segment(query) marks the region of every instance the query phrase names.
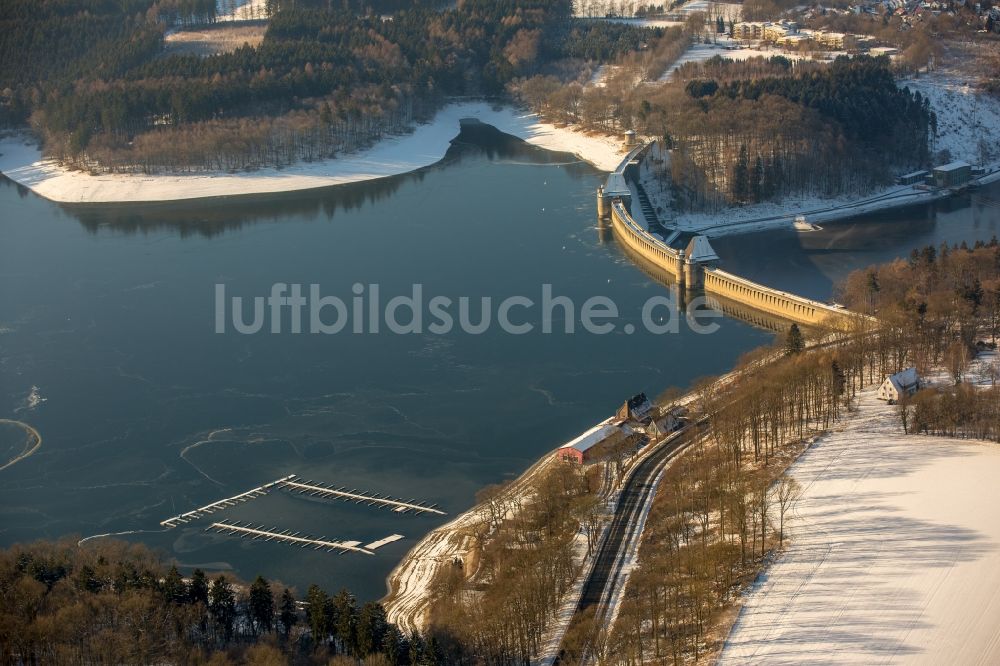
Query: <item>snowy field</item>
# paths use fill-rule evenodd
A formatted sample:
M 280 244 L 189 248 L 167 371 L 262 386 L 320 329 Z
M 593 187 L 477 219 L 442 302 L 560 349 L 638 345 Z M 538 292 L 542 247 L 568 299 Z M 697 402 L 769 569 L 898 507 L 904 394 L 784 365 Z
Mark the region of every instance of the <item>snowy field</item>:
M 267 11 L 267 0 L 217 0 L 216 7 L 216 22 L 222 22 L 241 21 L 263 19 L 268 18 Z
M 694 44 L 660 77 L 659 81 L 664 82 L 671 78 L 678 68 L 687 63 L 705 62 L 715 56 L 734 61 L 745 60 L 757 57 L 770 58 L 776 56 L 781 56 L 792 61 L 807 59 L 813 59 L 826 62 L 846 53 L 841 51 L 830 51 L 817 54 L 822 57 L 813 58 L 812 54 L 791 53 L 778 48 L 771 48 L 766 45 L 761 45 L 757 47 L 744 46 L 740 40 L 736 40 L 724 35 L 718 35 L 716 43 L 707 44 L 701 43 Z
M 609 16 L 620 17 L 633 17 L 637 9 L 652 4 L 670 4 L 668 3 L 648 3 L 635 0 L 573 0 L 574 14 L 579 17 L 602 18 Z M 673 9 L 671 13 L 676 15 L 685 16 L 694 12 L 704 12 L 708 17 L 722 16 L 727 20 L 739 21 L 742 14 L 742 4 L 718 2 L 711 0 L 690 0 L 680 6 Z
M 439 111 L 432 122 L 417 127 L 411 134 L 388 138 L 366 150 L 330 160 L 298 164 L 281 169 L 262 169 L 251 172 L 211 172 L 183 175 L 108 174 L 96 176 L 63 168 L 42 158 L 37 146 L 15 136 L 0 140 L 0 173 L 53 201 L 72 203 L 141 202 L 294 191 L 381 178 L 409 172 L 431 165 L 442 159 L 459 131 L 461 119 L 474 118 L 541 148 L 574 154 L 601 170 L 612 171 L 625 153 L 620 140 L 602 135 L 590 134 L 542 122 L 536 115 L 506 107 L 493 107 L 485 103 L 452 104 Z
M 669 67 L 664 72 L 661 76 L 658 82 L 665 82 L 672 78 L 676 71 L 682 66 L 688 63 L 694 63 L 703 62 L 717 55 L 724 57 L 733 52 L 724 47 L 730 41 L 728 37 L 720 37 L 720 43 L 716 44 L 707 44 L 701 43 L 693 44 Z
M 230 23 L 220 26 L 192 30 L 172 31 L 165 35 L 164 40 L 165 44 L 164 55 L 187 54 L 206 56 L 222 53 L 230 53 L 245 45 L 256 47 L 263 42 L 266 26 L 255 23 Z
M 713 18 L 721 15 L 726 21 L 733 20 L 734 22 L 742 20 L 742 3 L 734 3 L 716 2 L 712 0 L 690 0 L 675 10 L 682 14 L 688 15 L 695 12 L 700 12 L 705 13 L 706 17 Z
M 860 411 L 838 430 L 818 440 L 789 470 L 805 489 L 788 528 L 793 542 L 785 554 L 760 578 L 746 599 L 719 661 L 725 664 L 823 663 L 1000 664 L 1000 458 L 1000 445 L 966 440 L 903 435 L 894 409 L 876 400 L 872 389 L 861 394 Z
M 682 21 L 678 21 L 669 19 L 645 18 L 615 18 L 600 19 L 610 22 L 625 24 L 645 28 L 665 28 L 678 27 L 686 24 Z

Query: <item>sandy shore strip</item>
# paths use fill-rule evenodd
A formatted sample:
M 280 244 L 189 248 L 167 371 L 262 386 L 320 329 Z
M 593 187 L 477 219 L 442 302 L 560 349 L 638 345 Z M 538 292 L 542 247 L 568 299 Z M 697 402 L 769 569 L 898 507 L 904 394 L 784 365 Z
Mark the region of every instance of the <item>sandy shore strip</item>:
M 0 419 L 0 424 L 12 426 L 23 430 L 26 436 L 25 443 L 23 450 L 15 454 L 7 461 L 0 465 L 0 471 L 10 467 L 34 454 L 41 447 L 42 439 L 38 431 L 31 425 L 22 421 L 7 419 Z
M 301 163 L 285 168 L 233 173 L 213 172 L 173 175 L 112 174 L 94 175 L 62 168 L 50 160 L 43 159 L 36 145 L 23 137 L 9 137 L 0 141 L 0 172 L 43 197 L 62 203 L 127 203 L 165 201 L 251 194 L 263 194 L 303 190 L 394 176 L 429 166 L 441 160 L 459 131 L 461 119 L 473 118 L 543 149 L 571 153 L 604 171 L 612 171 L 625 152 L 619 138 L 587 133 L 542 122 L 535 114 L 504 106 L 493 106 L 484 102 L 463 102 L 449 105 L 439 111 L 432 122 L 418 126 L 411 134 L 387 138 L 369 149 L 334 159 L 310 163 Z

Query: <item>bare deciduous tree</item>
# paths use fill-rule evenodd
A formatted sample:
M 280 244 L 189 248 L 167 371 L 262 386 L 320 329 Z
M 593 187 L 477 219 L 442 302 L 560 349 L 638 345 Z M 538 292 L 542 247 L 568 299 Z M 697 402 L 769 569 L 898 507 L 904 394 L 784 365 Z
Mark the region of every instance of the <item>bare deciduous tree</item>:
M 787 513 L 800 496 L 802 491 L 801 486 L 795 479 L 787 474 L 783 475 L 778 483 L 776 494 L 779 512 L 779 548 L 783 548 L 784 530 L 785 521 Z

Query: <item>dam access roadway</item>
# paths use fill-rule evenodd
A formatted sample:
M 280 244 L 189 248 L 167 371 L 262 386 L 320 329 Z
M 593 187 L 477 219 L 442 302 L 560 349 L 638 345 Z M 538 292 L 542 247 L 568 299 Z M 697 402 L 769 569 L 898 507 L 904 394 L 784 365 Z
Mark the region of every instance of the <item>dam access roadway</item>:
M 584 584 L 570 624 L 591 613 L 595 627 L 603 625 L 613 607 L 614 598 L 621 585 L 621 574 L 629 552 L 637 548 L 642 531 L 645 515 L 655 495 L 658 480 L 667 464 L 697 439 L 706 421 L 700 421 L 696 424 L 690 424 L 662 441 L 631 470 L 620 494 L 611 523 L 605 533 Z M 568 663 L 565 647 L 561 647 L 555 659 L 550 662 L 553 666 Z M 578 662 L 584 664 L 588 662 L 589 644 Z

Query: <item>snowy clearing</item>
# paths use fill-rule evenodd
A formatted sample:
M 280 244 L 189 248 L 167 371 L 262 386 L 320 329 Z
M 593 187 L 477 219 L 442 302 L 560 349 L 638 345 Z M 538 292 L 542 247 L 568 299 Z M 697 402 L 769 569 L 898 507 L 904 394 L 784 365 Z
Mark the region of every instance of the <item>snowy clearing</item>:
M 216 22 L 223 22 L 255 20 L 268 18 L 267 9 L 267 0 L 217 0 L 216 7 Z
M 1000 382 L 1000 356 L 996 350 L 985 350 L 979 352 L 964 369 L 961 378 L 961 383 L 979 389 L 991 388 Z M 947 388 L 955 385 L 955 380 L 949 371 L 943 368 L 939 368 L 934 371 L 925 374 L 920 378 L 926 386 L 937 388 Z
M 557 126 L 539 120 L 537 115 L 507 107 L 495 107 L 483 102 L 451 104 L 439 111 L 432 122 L 418 126 L 411 134 L 386 138 L 367 150 L 334 159 L 310 163 L 301 163 L 281 169 L 262 169 L 252 172 L 210 172 L 175 175 L 110 174 L 96 175 L 65 169 L 42 157 L 36 145 L 16 136 L 0 140 L 0 172 L 42 196 L 57 202 L 74 203 L 145 202 L 295 191 L 368 180 L 402 174 L 432 165 L 442 159 L 459 131 L 461 119 L 473 118 L 544 149 L 571 153 L 605 171 L 613 170 L 625 152 L 619 139 Z
M 686 24 L 682 21 L 678 21 L 670 19 L 644 18 L 626 18 L 612 17 L 610 18 L 598 18 L 594 20 L 602 20 L 615 23 L 619 23 L 644 28 L 663 28 L 680 27 Z
M 574 15 L 587 18 L 608 18 L 612 20 L 627 20 L 648 21 L 653 24 L 658 19 L 631 19 L 635 14 L 636 10 L 645 7 L 645 3 L 634 0 L 573 0 L 573 7 Z M 686 18 L 690 13 L 701 12 L 711 18 L 721 15 L 727 20 L 740 21 L 742 14 L 742 4 L 726 2 L 717 2 L 713 0 L 689 0 L 669 12 L 670 16 Z
M 721 663 L 948 663 L 1000 663 L 1000 484 L 1000 445 L 967 440 L 903 435 L 895 410 L 876 399 L 872 388 L 860 394 L 859 411 L 834 432 L 819 439 L 789 470 L 805 489 L 790 524 L 792 543 L 787 552 L 758 580 L 745 602 L 720 658 Z
M 963 160 L 973 164 L 1000 164 L 1000 102 L 987 96 L 975 93 L 974 88 L 957 76 L 932 74 L 900 81 L 900 85 L 906 86 L 930 99 L 931 107 L 938 115 L 938 136 L 933 147 L 936 151 L 947 150 L 952 160 Z
M 250 24 L 232 24 L 202 29 L 177 31 L 166 34 L 164 40 L 165 44 L 164 55 L 175 55 L 192 54 L 202 56 L 208 56 L 223 53 L 230 53 L 245 45 L 256 47 L 262 43 L 266 29 L 266 25 Z
M 675 10 L 680 13 L 686 15 L 696 12 L 702 12 L 709 18 L 721 16 L 728 22 L 729 20 L 740 21 L 742 17 L 742 3 L 716 2 L 712 0 L 690 0 Z
M 763 44 L 755 47 L 747 46 L 739 40 L 733 39 L 725 35 L 717 35 L 716 42 L 707 44 L 700 42 L 691 45 L 672 66 L 667 69 L 658 81 L 664 82 L 670 79 L 679 67 L 688 63 L 704 62 L 716 56 L 729 60 L 740 61 L 757 57 L 770 58 L 776 56 L 781 56 L 792 61 L 811 59 L 823 62 L 833 61 L 837 56 L 847 54 L 841 51 L 829 51 L 812 54 L 792 53 L 779 48 L 772 48 Z

